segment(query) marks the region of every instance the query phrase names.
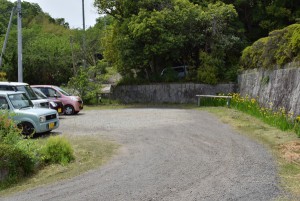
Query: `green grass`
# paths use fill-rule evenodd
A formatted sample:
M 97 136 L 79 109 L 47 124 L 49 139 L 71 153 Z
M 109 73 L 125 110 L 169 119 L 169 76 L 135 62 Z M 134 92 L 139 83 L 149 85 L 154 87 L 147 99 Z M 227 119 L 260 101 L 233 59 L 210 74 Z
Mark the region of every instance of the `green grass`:
M 272 108 L 273 104 L 269 101 L 269 107 L 261 107 L 257 101 L 257 100 L 248 96 L 243 97 L 238 94 L 228 94 L 232 96 L 230 107 L 251 115 L 274 127 L 278 128 L 283 131 L 292 131 L 296 133 L 300 138 L 300 116 L 296 117 L 293 113 L 288 113 L 284 108 L 280 108 L 275 112 Z M 226 99 L 222 98 L 201 98 L 201 106 L 226 106 Z
M 32 176 L 19 182 L 18 184 L 0 191 L 0 196 L 10 194 L 15 192 L 24 191 L 24 190 L 51 183 L 61 180 L 74 177 L 83 173 L 89 170 L 93 169 L 102 165 L 113 156 L 116 152 L 119 146 L 118 144 L 113 142 L 96 137 L 87 136 L 81 137 L 65 136 L 72 145 L 74 149 L 75 161 L 69 164 L 64 166 L 60 165 L 53 165 L 47 166 Z

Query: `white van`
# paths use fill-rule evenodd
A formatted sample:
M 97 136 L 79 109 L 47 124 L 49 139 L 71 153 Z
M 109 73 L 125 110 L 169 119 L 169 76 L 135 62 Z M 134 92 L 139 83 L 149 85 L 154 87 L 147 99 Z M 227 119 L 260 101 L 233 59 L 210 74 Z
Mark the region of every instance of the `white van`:
M 21 91 L 25 92 L 28 97 L 33 103 L 35 108 L 49 108 L 49 101 L 46 99 L 39 99 L 35 93 L 32 89 L 27 83 L 15 82 L 0 82 L 0 91 Z

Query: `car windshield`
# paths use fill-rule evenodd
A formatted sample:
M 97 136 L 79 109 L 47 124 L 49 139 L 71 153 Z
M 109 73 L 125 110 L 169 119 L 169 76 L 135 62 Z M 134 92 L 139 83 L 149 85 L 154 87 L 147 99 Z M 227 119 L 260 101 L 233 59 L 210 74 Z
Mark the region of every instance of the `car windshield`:
M 55 89 L 62 93 L 62 94 L 67 96 L 71 96 L 71 95 L 60 88 L 59 87 L 55 87 Z
M 37 100 L 38 98 L 37 96 L 29 85 L 24 85 L 22 86 L 17 86 L 15 87 L 19 90 L 16 91 L 22 91 L 26 93 L 28 97 L 32 100 Z
M 33 104 L 32 103 L 25 94 L 19 93 L 21 94 L 14 94 L 8 95 L 8 97 L 10 100 L 14 108 L 19 109 L 29 107 L 33 107 Z
M 41 99 L 47 99 L 47 96 L 42 92 L 38 89 L 37 88 L 33 88 L 33 90 L 37 96 Z

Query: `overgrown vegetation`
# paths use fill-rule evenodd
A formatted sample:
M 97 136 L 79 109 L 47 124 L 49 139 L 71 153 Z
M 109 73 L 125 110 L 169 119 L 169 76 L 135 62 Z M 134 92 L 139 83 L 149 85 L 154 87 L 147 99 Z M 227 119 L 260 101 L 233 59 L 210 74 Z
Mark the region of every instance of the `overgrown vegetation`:
M 259 39 L 259 40 L 252 44 L 254 45 L 248 47 L 244 49 L 241 59 L 241 66 L 243 70 L 257 68 L 272 69 L 275 67 L 281 67 L 285 64 L 292 62 L 300 62 L 300 24 L 295 24 L 287 27 L 283 29 L 274 31 L 271 32 L 268 37 Z
M 38 140 L 30 139 L 25 139 L 20 133 L 20 131 L 17 127 L 15 122 L 9 118 L 8 114 L 0 114 L 0 190 L 9 186 L 17 182 L 23 178 L 33 174 L 46 165 L 51 164 L 61 164 L 65 165 L 70 162 L 74 159 L 73 153 L 73 149 L 68 141 L 58 136 L 56 137 L 49 137 L 46 142 Z
M 66 139 L 66 138 L 59 136 L 54 136 L 56 137 L 51 137 L 47 140 L 46 144 L 42 147 L 41 151 L 42 159 L 46 164 L 58 164 L 65 165 L 69 163 L 73 160 L 74 160 L 74 153 L 73 149 L 69 143 Z
M 251 115 L 261 120 L 269 125 L 273 126 L 283 131 L 292 131 L 296 133 L 299 138 L 300 136 L 300 116 L 295 117 L 293 113 L 287 113 L 286 108 L 281 108 L 277 111 L 272 111 L 270 102 L 270 108 L 266 108 L 260 106 L 256 99 L 248 97 L 242 97 L 238 94 L 228 94 L 232 96 L 230 107 Z M 226 106 L 227 100 L 223 98 L 201 98 L 201 106 Z
M 53 164 L 45 166 L 30 176 L 23 179 L 19 179 L 17 185 L 7 185 L 7 183 L 0 188 L 0 195 L 6 195 L 12 193 L 17 192 L 36 187 L 50 183 L 56 182 L 60 180 L 70 178 L 78 175 L 101 165 L 104 163 L 115 153 L 119 146 L 116 143 L 101 139 L 95 136 L 75 136 L 65 135 L 65 137 L 72 145 L 74 153 L 75 160 L 68 164 L 67 165 Z M 45 144 L 48 139 L 41 138 L 37 144 L 39 144 L 37 149 L 41 148 L 40 144 Z M 33 142 L 28 140 L 22 140 L 23 143 L 28 142 Z

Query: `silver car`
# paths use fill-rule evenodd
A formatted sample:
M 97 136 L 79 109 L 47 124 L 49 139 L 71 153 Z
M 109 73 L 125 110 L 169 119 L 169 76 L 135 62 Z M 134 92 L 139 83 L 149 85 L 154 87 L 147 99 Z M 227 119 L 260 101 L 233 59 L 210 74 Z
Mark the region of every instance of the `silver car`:
M 49 101 L 46 99 L 39 99 L 32 89 L 27 83 L 17 82 L 0 82 L 0 90 L 3 91 L 21 91 L 25 92 L 34 105 L 35 108 L 49 108 Z

